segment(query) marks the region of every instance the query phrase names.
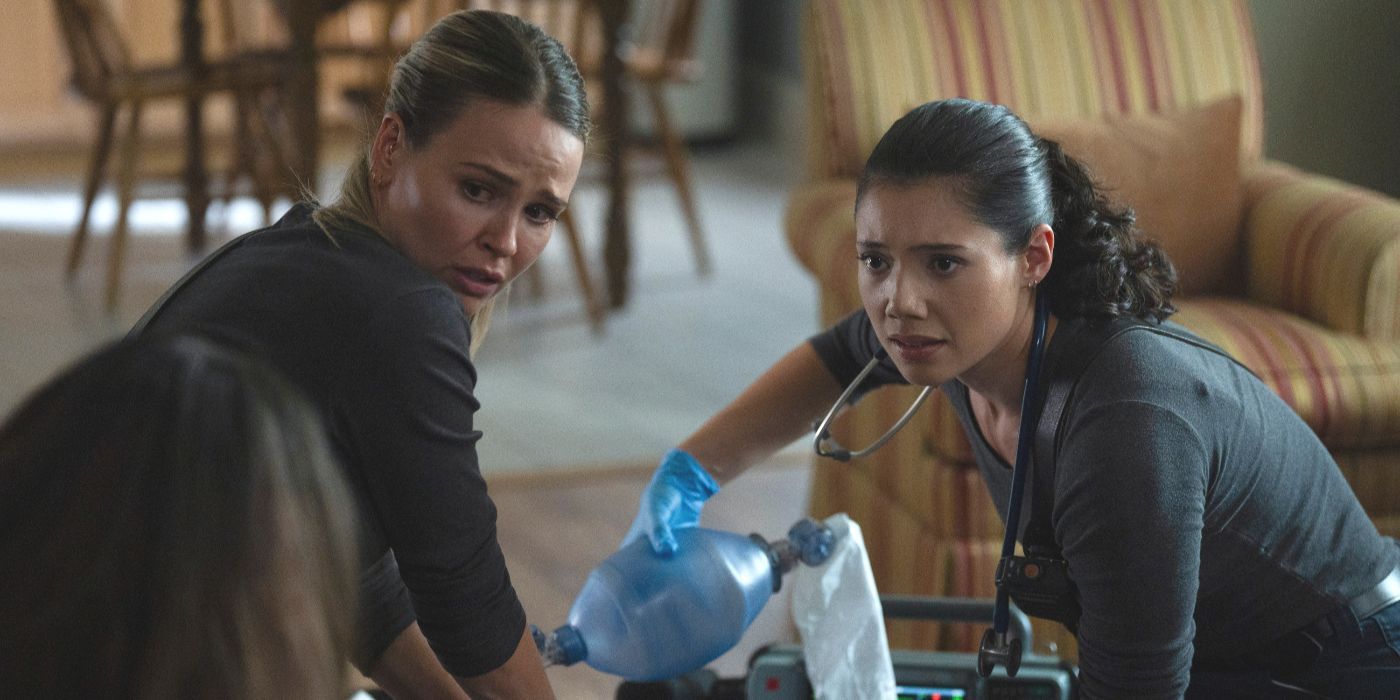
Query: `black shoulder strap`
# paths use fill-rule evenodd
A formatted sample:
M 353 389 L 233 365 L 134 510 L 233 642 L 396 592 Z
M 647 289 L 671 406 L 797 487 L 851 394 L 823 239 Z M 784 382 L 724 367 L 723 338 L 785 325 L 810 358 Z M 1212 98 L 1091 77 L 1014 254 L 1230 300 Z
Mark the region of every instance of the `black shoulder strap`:
M 1080 379 L 1088 367 L 1110 341 L 1124 333 L 1135 330 L 1157 333 L 1217 354 L 1252 372 L 1217 346 L 1171 327 L 1134 319 L 1120 318 L 1109 320 L 1086 322 L 1078 331 L 1064 338 L 1065 345 L 1056 349 L 1058 361 L 1050 370 L 1049 380 L 1036 429 L 1033 450 L 1031 511 L 1023 543 L 1028 555 L 1060 557 L 1060 548 L 1054 536 L 1051 521 L 1057 453 L 1065 410 Z

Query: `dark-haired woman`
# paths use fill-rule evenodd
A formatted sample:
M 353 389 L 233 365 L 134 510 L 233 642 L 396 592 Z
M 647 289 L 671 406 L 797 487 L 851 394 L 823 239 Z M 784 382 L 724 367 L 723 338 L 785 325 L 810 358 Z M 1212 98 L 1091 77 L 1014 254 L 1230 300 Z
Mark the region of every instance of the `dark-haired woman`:
M 541 254 L 574 188 L 591 125 L 579 71 L 558 43 L 536 27 L 510 15 L 480 11 L 450 14 L 437 22 L 396 65 L 377 132 L 344 178 L 338 200 L 324 207 L 300 204 L 272 227 L 240 238 L 175 287 L 149 315 L 143 333 L 201 335 L 267 359 L 307 393 L 327 418 L 332 439 L 357 496 L 362 534 L 362 605 L 355 658 L 357 666 L 396 698 L 490 697 L 537 698 L 553 696 L 495 534 L 496 512 L 477 464 L 473 351 L 484 336 L 496 297 Z
M 116 343 L 93 353 L 42 386 L 0 426 L 0 679 L 0 695 L 15 698 L 344 698 L 346 693 L 344 656 L 349 650 L 356 561 L 351 498 L 314 409 L 273 370 L 206 342 L 184 338 Z
M 1138 237 L 1131 215 L 1108 206 L 1080 165 L 1004 108 L 964 99 L 923 104 L 894 124 L 870 155 L 857 189 L 855 251 L 863 308 L 796 348 L 663 460 L 645 494 L 630 537 L 647 536 L 658 551 L 675 550 L 674 528 L 695 525 L 704 499 L 749 466 L 806 433 L 868 361 L 881 358 L 862 390 L 893 382 L 938 387 L 948 396 L 968 436 L 991 497 L 1005 514 L 1018 441 L 1039 296 L 1048 306 L 1039 397 L 1082 355 L 1094 358 L 1081 371 L 1059 426 L 1048 515 L 1049 530 L 1077 590 L 1081 688 L 1085 697 L 1275 696 L 1289 686 L 1341 697 L 1400 697 L 1400 582 L 1397 547 L 1377 533 L 1326 450 L 1302 420 L 1249 371 L 1169 322 L 1175 273 L 1160 249 Z M 1083 346 L 1107 325 L 1128 323 L 1170 332 L 1126 332 Z

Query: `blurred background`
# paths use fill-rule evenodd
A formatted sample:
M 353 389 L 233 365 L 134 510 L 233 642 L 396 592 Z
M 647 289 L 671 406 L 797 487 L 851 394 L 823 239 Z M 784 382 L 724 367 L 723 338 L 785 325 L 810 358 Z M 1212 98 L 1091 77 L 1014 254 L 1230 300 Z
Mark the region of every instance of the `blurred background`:
M 606 251 L 610 197 L 604 129 L 576 194 L 573 220 L 602 320 L 591 321 L 566 236 L 558 236 L 533 276 L 520 281 L 481 355 L 485 468 L 492 472 L 647 462 L 688 433 L 791 345 L 818 329 L 813 281 L 786 249 L 781 224 L 787 192 L 802 179 L 806 142 L 800 21 L 803 0 L 703 0 L 683 23 L 677 36 L 636 26 L 623 30 L 665 52 L 667 40 L 690 42 L 658 89 L 687 158 L 695 224 L 689 221 L 672 177 L 645 84 L 627 77 L 629 109 L 626 265 L 611 264 Z M 262 224 L 263 210 L 244 182 L 224 183 L 241 146 L 254 142 L 228 93 L 209 92 L 201 110 L 204 167 L 212 201 L 205 207 L 206 242 L 192 250 L 182 185 L 189 177 L 188 106 L 179 96 L 146 100 L 127 246 L 117 301 L 108 308 L 108 249 L 116 213 L 120 152 L 108 157 L 108 179 L 96 194 L 84 256 L 68 282 L 64 263 L 82 210 L 85 175 L 98 137 L 102 107 L 76 85 L 71 41 L 60 28 L 55 0 L 12 0 L 0 12 L 0 259 L 0 410 L 7 410 L 43 378 L 93 344 L 125 331 L 162 290 L 214 244 Z M 1390 0 L 1252 0 L 1252 10 L 1265 89 L 1266 154 L 1271 158 L 1395 195 L 1400 194 L 1400 42 L 1400 4 Z M 342 0 L 312 11 L 317 46 L 319 159 L 312 190 L 331 197 L 346 159 L 361 141 L 368 99 L 391 54 L 454 4 L 437 0 Z M 286 16 L 269 0 L 97 0 L 108 9 L 133 65 L 178 66 L 188 55 L 192 6 L 198 9 L 203 60 L 215 63 L 287 42 Z M 535 7 L 570 2 L 483 2 L 519 12 L 572 37 L 575 19 Z M 654 20 L 679 2 L 636 0 L 633 24 Z M 601 101 L 597 49 L 589 47 L 585 64 L 595 101 Z M 630 285 L 625 300 L 608 299 L 608 274 L 621 275 Z M 284 184 L 270 207 L 274 218 L 291 202 Z M 710 260 L 702 274 L 693 234 Z
M 567 0 L 479 3 L 527 15 L 576 47 L 595 103 L 626 100 L 625 116 L 600 116 L 601 129 L 574 198 L 572 231 L 559 231 L 534 274 L 522 276 L 478 357 L 482 466 L 502 507 L 502 538 L 523 596 L 544 625 L 561 619 L 584 574 L 621 537 L 651 465 L 784 352 L 820 328 L 816 286 L 783 239 L 783 217 L 788 195 L 803 180 L 808 141 L 802 53 L 802 0 L 633 0 L 626 25 L 587 27 Z M 432 0 L 10 0 L 0 5 L 0 260 L 0 413 L 82 352 L 124 333 L 165 288 L 216 245 L 281 214 L 301 189 L 329 198 L 373 115 L 391 56 L 456 3 Z M 1400 2 L 1394 0 L 1250 0 L 1264 89 L 1267 157 L 1396 196 L 1400 190 Z M 746 496 L 722 494 L 707 522 L 775 537 L 804 512 L 809 467 L 805 445 L 798 444 L 752 475 Z M 724 667 L 734 672 L 757 643 L 791 636 L 779 604 Z M 589 529 L 595 548 L 542 534 L 540 507 Z M 140 143 L 130 151 L 101 137 L 108 110 L 118 137 L 130 129 L 125 110 L 141 100 Z M 112 265 L 122 182 L 133 193 L 117 268 Z M 576 695 L 607 692 L 608 681 L 571 670 Z M 94 193 L 82 258 L 71 255 L 88 190 Z M 106 179 L 93 189 L 88 172 L 95 152 L 107 150 Z M 107 21 L 72 19 L 83 8 L 100 7 Z M 623 59 L 604 62 L 610 44 Z

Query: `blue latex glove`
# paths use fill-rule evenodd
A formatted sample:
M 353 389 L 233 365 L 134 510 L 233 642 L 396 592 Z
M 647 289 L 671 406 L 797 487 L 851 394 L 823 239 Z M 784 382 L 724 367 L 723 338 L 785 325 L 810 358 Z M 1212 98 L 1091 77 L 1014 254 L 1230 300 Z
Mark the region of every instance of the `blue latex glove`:
M 687 451 L 672 448 L 662 459 L 640 501 L 639 511 L 622 543 L 624 545 L 644 536 L 650 540 L 653 550 L 662 555 L 671 555 L 679 547 L 672 530 L 698 527 L 703 502 L 719 490 L 719 484 Z

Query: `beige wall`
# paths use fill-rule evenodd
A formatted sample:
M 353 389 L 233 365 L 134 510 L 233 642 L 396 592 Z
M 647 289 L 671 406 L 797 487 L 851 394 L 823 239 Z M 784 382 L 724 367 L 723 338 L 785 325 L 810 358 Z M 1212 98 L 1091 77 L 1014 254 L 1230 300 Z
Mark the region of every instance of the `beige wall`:
M 1305 169 L 1362 184 L 1400 198 L 1400 0 L 1250 0 L 1265 85 L 1266 154 Z M 804 0 L 765 0 L 740 4 L 744 123 L 785 145 L 784 151 L 799 162 L 805 152 L 802 113 L 806 106 L 801 89 L 800 33 L 795 30 Z
M 0 108 L 0 143 L 8 144 L 54 137 L 56 135 L 80 133 L 87 123 L 84 113 L 73 107 L 79 103 L 65 94 L 67 60 L 59 41 L 51 3 L 44 0 L 14 0 L 0 4 L 0 93 L 6 96 Z
M 65 45 L 61 39 L 52 0 L 5 0 L 0 7 L 0 92 L 6 97 L 0 104 L 0 147 L 42 146 L 52 143 L 86 143 L 93 128 L 93 114 L 88 104 L 68 89 L 71 71 Z M 130 35 L 129 46 L 134 62 L 160 62 L 172 60 L 177 54 L 175 39 L 179 17 L 179 0 L 109 0 L 108 4 L 120 25 Z M 157 108 L 148 119 L 155 131 L 173 130 L 178 121 L 179 112 L 175 107 Z
M 1267 156 L 1400 197 L 1400 0 L 1251 0 L 1265 90 Z
M 65 45 L 59 31 L 52 0 L 0 0 L 0 96 L 0 158 L 8 150 L 68 145 L 85 149 L 95 128 L 95 109 L 69 89 L 71 69 Z M 181 0 L 105 0 L 127 38 L 134 64 L 172 62 L 178 54 L 178 37 Z M 377 8 L 363 3 L 328 20 L 323 27 L 328 40 L 342 42 L 348 37 L 369 42 L 377 35 Z M 354 119 L 350 109 L 337 95 L 338 83 L 357 77 L 364 64 L 345 63 L 322 68 L 325 116 L 348 124 Z M 179 105 L 167 103 L 156 105 L 142 116 L 147 133 L 159 138 L 176 136 L 184 120 Z M 206 53 L 215 57 L 223 46 L 219 0 L 202 0 Z M 233 0 L 263 32 L 273 35 L 278 31 L 266 0 Z M 221 133 L 229 122 L 227 104 L 216 100 L 206 109 L 205 122 L 213 133 Z M 411 32 L 437 7 L 423 2 L 398 25 Z

